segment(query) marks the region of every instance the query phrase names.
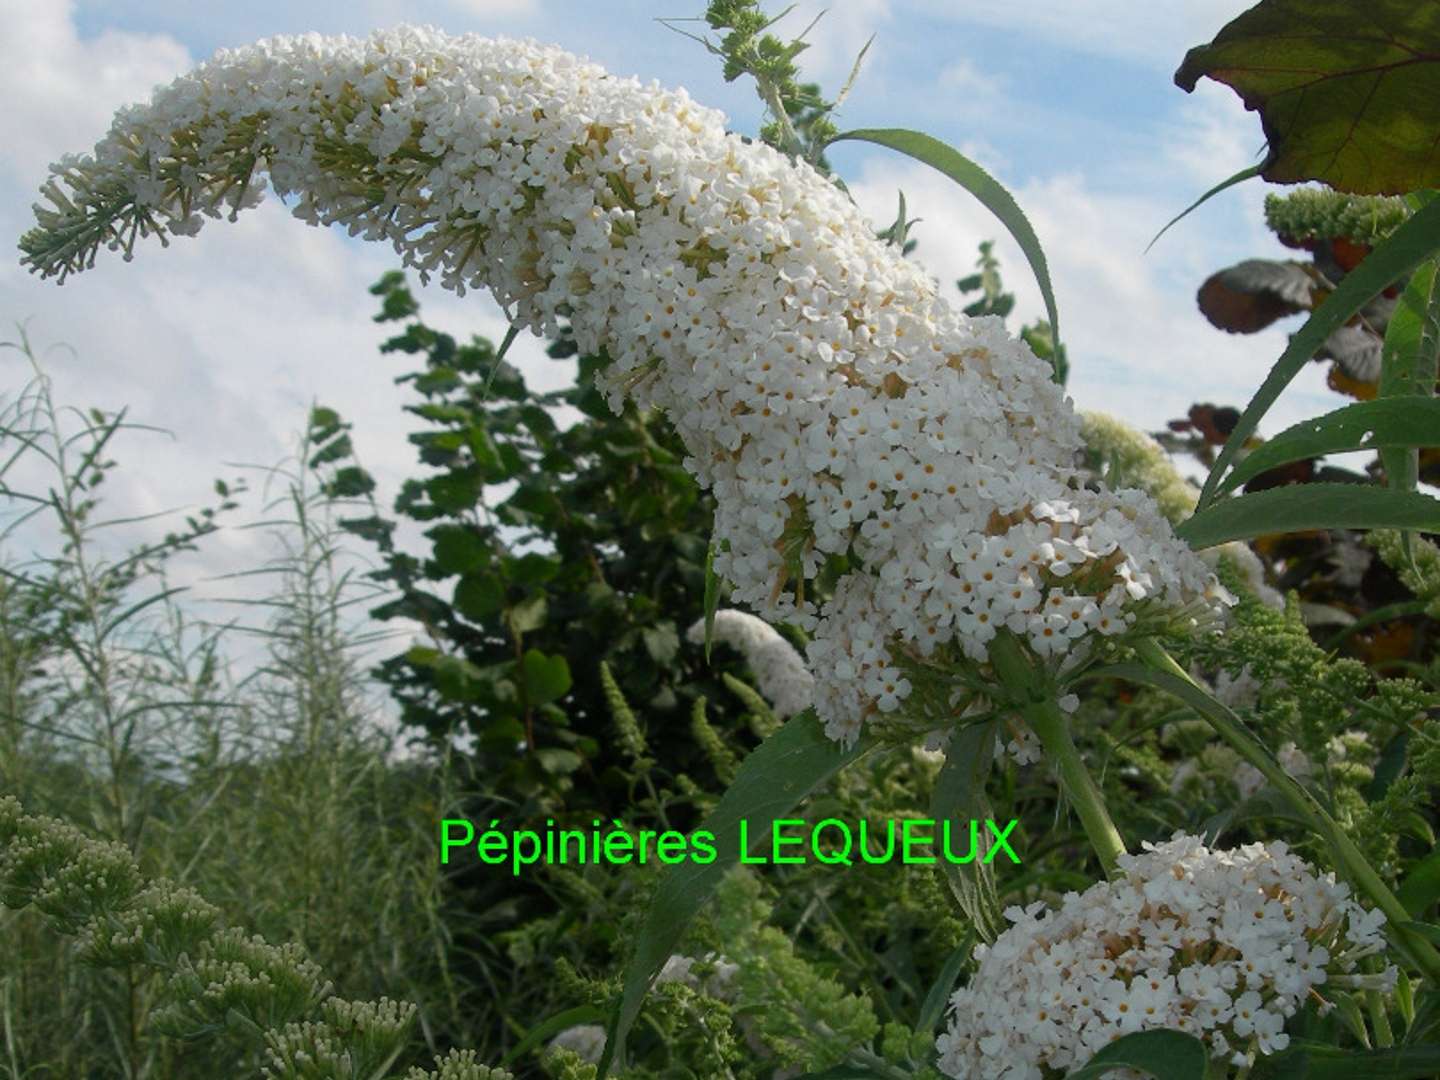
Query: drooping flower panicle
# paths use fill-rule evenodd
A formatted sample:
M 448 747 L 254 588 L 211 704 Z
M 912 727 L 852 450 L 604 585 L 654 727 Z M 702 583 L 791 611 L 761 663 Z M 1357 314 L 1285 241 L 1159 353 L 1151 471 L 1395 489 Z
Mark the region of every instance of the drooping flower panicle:
M 809 707 L 813 700 L 815 681 L 801 657 L 784 637 L 766 622 L 748 613 L 733 609 L 720 609 L 714 613 L 713 640 L 729 645 L 743 654 L 754 675 L 761 693 L 768 700 L 778 717 L 787 718 Z M 705 619 L 699 619 L 688 629 L 687 638 L 694 644 L 704 643 Z
M 978 973 L 952 997 L 948 1030 L 938 1041 L 941 1070 L 961 1080 L 1042 1080 L 1044 1069 L 1071 1071 L 1123 1033 L 1169 1027 L 1205 1039 L 1214 1056 L 1239 1066 L 1289 1045 L 1283 1025 L 1308 998 L 1323 1000 L 1321 988 L 1393 987 L 1395 968 L 1378 974 L 1356 974 L 1357 961 L 1382 950 L 1383 914 L 1362 909 L 1333 875 L 1320 876 L 1282 843 L 1246 845 L 1230 851 L 1210 850 L 1198 838 L 1177 834 L 1172 840 L 1117 859 L 1123 877 L 1066 896 L 1059 910 L 1046 910 L 1043 902 L 1005 912 L 1013 924 L 989 947 L 977 947 Z
M 63 161 L 44 190 L 53 204 L 21 243 L 29 265 L 47 276 L 83 269 L 101 242 L 130 252 L 138 235 L 193 235 L 204 219 L 257 202 L 263 172 L 306 222 L 345 224 L 354 235 L 390 240 L 406 262 L 458 291 L 483 286 L 535 333 L 554 333 L 568 317 L 581 350 L 610 355 L 599 382 L 616 410 L 626 397 L 666 410 L 688 449 L 687 468 L 716 494 L 717 572 L 732 583 L 732 601 L 809 631 L 816 711 L 834 738 L 853 740 L 867 714 L 898 709 L 912 689 L 895 664 L 895 649 L 984 663 L 994 634 L 1007 627 L 1042 657 L 1061 659 L 1086 637 L 1124 633 L 1142 602 L 1175 610 L 1205 599 L 1212 578 L 1142 492 L 1086 489 L 1077 470 L 1080 424 L 1049 370 L 995 318 L 970 319 L 951 309 L 927 274 L 881 240 L 845 194 L 805 164 L 726 132 L 723 116 L 677 92 L 618 78 L 557 48 L 403 27 L 366 38 L 280 37 L 218 56 L 157 93 L 149 105 L 124 110 L 90 157 Z M 804 597 L 802 584 L 847 552 L 852 563 L 825 605 Z

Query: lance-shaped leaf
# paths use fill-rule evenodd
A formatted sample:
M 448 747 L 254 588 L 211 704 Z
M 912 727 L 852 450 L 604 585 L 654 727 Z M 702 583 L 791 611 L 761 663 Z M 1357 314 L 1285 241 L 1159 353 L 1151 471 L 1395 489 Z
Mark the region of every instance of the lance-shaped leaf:
M 1359 450 L 1382 450 L 1440 445 L 1440 398 L 1397 397 L 1353 404 L 1312 420 L 1302 421 L 1251 451 L 1222 482 L 1220 491 L 1228 491 L 1273 468 L 1327 454 Z
M 1008 190 L 979 166 L 943 142 L 923 133 L 904 129 L 864 129 L 844 133 L 832 139 L 831 143 L 847 140 L 867 141 L 899 151 L 940 171 L 971 193 L 1004 224 L 1020 247 L 1034 272 L 1045 303 L 1053 341 L 1058 352 L 1060 340 L 1058 314 L 1046 259 L 1039 241 L 1029 221 Z
M 1365 1051 L 1346 1050 L 1332 1045 L 1297 1043 L 1289 1050 L 1272 1058 L 1261 1058 L 1252 1077 L 1256 1080 L 1431 1080 L 1440 1073 L 1440 1045 L 1426 1044 Z
M 1434 201 L 1405 222 L 1390 238 L 1376 248 L 1348 275 L 1296 333 L 1231 432 L 1206 481 L 1199 502 L 1201 509 L 1210 503 L 1217 493 L 1217 484 L 1275 400 L 1332 333 L 1343 325 L 1370 300 L 1393 282 L 1409 274 L 1440 248 L 1440 200 Z
M 623 1060 L 625 1039 L 634 1023 L 654 977 L 675 950 L 691 920 L 710 897 L 723 877 L 740 860 L 740 822 L 745 821 L 750 852 L 763 850 L 770 842 L 775 819 L 786 815 L 813 790 L 874 746 L 874 737 L 862 736 L 846 750 L 826 736 L 812 709 L 806 710 L 792 719 L 742 761 L 735 780 L 699 829 L 713 834 L 716 857 L 710 863 L 685 862 L 669 867 L 655 894 L 624 975 L 622 995 L 610 1022 L 606 1047 L 599 1066 L 599 1080 Z
M 936 821 L 966 822 L 989 817 L 992 812 L 984 789 L 993 761 L 997 722 L 992 722 L 964 726 L 952 735 L 946 749 L 946 760 L 932 793 L 931 816 Z M 992 866 L 979 858 L 961 866 L 944 859 L 939 866 L 950 890 L 982 939 L 992 943 L 1004 927 Z
M 1385 333 L 1379 390 L 1382 399 L 1414 395 L 1432 403 L 1437 376 L 1437 361 L 1440 357 L 1440 277 L 1436 260 L 1430 260 L 1413 275 L 1393 315 Z M 1389 485 L 1399 490 L 1414 490 L 1419 474 L 1418 453 L 1410 449 L 1388 448 L 1381 453 Z
M 1366 194 L 1402 194 L 1418 188 L 1440 186 L 1440 153 L 1434 134 L 1440 127 L 1440 21 L 1434 4 L 1403 0 L 1263 0 L 1226 25 L 1210 44 L 1190 49 L 1175 76 L 1176 84 L 1191 92 L 1202 76 L 1230 85 L 1250 109 L 1259 111 L 1269 149 L 1262 176 L 1275 184 L 1319 180 L 1344 191 Z
M 1231 541 L 1266 535 L 1321 529 L 1366 529 L 1383 528 L 1440 531 L 1440 500 L 1415 492 L 1402 492 L 1361 484 L 1317 483 L 1297 485 L 1257 492 L 1216 502 L 1176 528 L 1176 533 L 1197 551 Z

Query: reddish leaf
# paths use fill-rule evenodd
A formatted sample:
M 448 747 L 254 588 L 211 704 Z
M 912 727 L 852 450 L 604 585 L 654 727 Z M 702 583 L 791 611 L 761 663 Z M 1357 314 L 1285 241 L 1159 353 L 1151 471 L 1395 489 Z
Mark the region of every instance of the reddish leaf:
M 1300 264 L 1256 259 L 1248 260 L 1213 275 L 1203 284 L 1197 295 L 1197 305 L 1213 326 L 1231 333 L 1254 333 L 1289 315 L 1310 309 L 1312 280 Z

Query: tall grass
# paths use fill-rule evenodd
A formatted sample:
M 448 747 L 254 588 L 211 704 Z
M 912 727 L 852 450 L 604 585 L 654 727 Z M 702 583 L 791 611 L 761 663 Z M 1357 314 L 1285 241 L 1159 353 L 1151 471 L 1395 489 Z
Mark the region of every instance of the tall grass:
M 191 886 L 220 907 L 226 922 L 276 941 L 298 940 L 346 998 L 401 997 L 419 1004 L 418 1038 L 435 1050 L 463 1028 L 463 990 L 453 978 L 433 824 L 460 795 L 461 777 L 444 757 L 401 754 L 363 670 L 362 650 L 373 641 L 360 626 L 359 611 L 378 600 L 340 544 L 343 501 L 327 496 L 308 442 L 292 464 L 268 473 L 262 521 L 277 554 L 229 581 L 250 593 L 234 603 L 260 619 L 203 622 L 186 606 L 168 573 L 174 555 L 199 548 L 238 509 L 245 490 L 217 483 L 218 502 L 157 539 L 154 518 L 104 517 L 103 486 L 118 444 L 137 428 L 123 416 L 62 406 L 24 334 L 6 347 L 28 365 L 21 391 L 0 405 L 0 791 L 18 795 L 29 811 L 62 818 L 129 849 L 145 871 Z M 236 1066 L 224 1047 L 202 1050 L 153 1035 L 148 1023 L 155 987 L 142 972 L 91 969 L 27 912 L 0 911 L 0 1077 L 198 1077 Z M 259 642 L 260 658 L 242 668 L 235 660 Z

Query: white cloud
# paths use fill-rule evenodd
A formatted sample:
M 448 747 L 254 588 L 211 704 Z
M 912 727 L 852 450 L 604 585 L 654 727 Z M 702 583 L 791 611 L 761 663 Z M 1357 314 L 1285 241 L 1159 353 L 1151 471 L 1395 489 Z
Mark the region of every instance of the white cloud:
M 849 75 L 861 50 L 869 39 L 880 31 L 892 16 L 892 0 L 848 0 L 840 5 L 806 0 L 795 4 L 794 10 L 769 31 L 783 40 L 789 40 L 814 24 L 803 39 L 810 45 L 797 60 L 806 79 L 819 81 L 825 94 L 834 95 Z M 873 48 L 861 69 L 861 80 L 876 58 Z M 783 6 L 772 9 L 777 15 Z
M 190 55 L 184 46 L 169 36 L 108 31 L 93 39 L 81 40 L 74 27 L 74 0 L 0 0 L 0 23 L 6 30 L 0 37 L 0 95 L 6 103 L 5 136 L 0 142 L 0 166 L 15 180 L 33 189 L 44 178 L 46 166 L 63 154 L 90 148 L 108 127 L 110 116 L 119 105 L 146 98 L 157 84 L 169 81 L 190 65 Z
M 539 0 L 445 0 L 447 6 L 462 14 L 485 19 L 508 19 L 520 17 L 534 17 L 540 14 Z
M 354 441 L 361 461 L 377 478 L 384 507 L 418 466 L 407 434 L 421 422 L 400 410 L 411 392 L 396 388 L 393 378 L 412 369 L 419 357 L 378 353 L 378 345 L 399 327 L 371 321 L 379 305 L 366 289 L 398 261 L 388 249 L 299 224 L 273 197 L 235 223 L 210 222 L 197 240 L 141 244 L 131 265 L 104 251 L 94 268 L 58 286 L 26 274 L 13 257 L 0 260 L 0 339 L 16 340 L 15 324 L 24 320 L 62 404 L 127 411 L 128 421 L 167 429 L 174 438 L 137 432 L 118 440 L 113 457 L 120 463 L 103 490 L 109 516 L 195 511 L 213 502 L 212 481 L 240 474 L 231 462 L 269 467 L 292 457 L 312 401 L 326 403 L 355 424 Z M 88 40 L 76 34 L 72 5 L 0 0 L 0 14 L 14 32 L 0 40 L 0 74 L 8 91 L 7 139 L 0 141 L 0 234 L 14 238 L 31 225 L 28 207 L 51 159 L 94 145 L 118 106 L 147 97 L 152 87 L 190 66 L 188 51 L 169 37 L 109 32 Z M 264 532 L 225 530 L 174 563 L 174 580 L 205 596 L 254 596 L 262 582 L 203 582 L 274 556 Z M 420 293 L 427 322 L 466 341 L 473 332 L 500 341 L 507 323 L 490 298 L 476 294 L 461 300 L 432 287 Z M 529 335 L 518 339 L 509 357 L 539 390 L 573 382 L 573 365 L 549 361 Z M 11 401 L 28 374 L 17 352 L 0 351 L 0 376 Z M 147 526 L 99 549 L 113 556 L 142 536 L 153 539 L 181 524 L 176 517 Z M 39 521 L 6 547 L 17 558 L 42 541 Z M 33 469 L 6 477 L 18 491 L 53 481 Z M 231 519 L 236 524 L 258 517 L 259 495 L 252 495 Z M 251 488 L 258 492 L 262 477 L 251 471 Z
M 935 80 L 937 88 L 946 92 L 964 96 L 977 103 L 987 103 L 1000 96 L 1004 85 L 1001 80 L 986 73 L 969 59 L 963 57 L 953 61 L 939 72 Z
M 1224 25 L 1252 6 L 1254 0 L 1189 0 L 1182 4 L 1135 0 L 1011 0 L 1001 4 L 976 3 L 956 4 L 948 0 L 916 0 L 915 6 L 939 18 L 984 25 L 1017 34 L 1017 42 L 1031 36 L 1065 48 L 1171 70 L 1177 69 L 1187 49 L 1210 41 Z

